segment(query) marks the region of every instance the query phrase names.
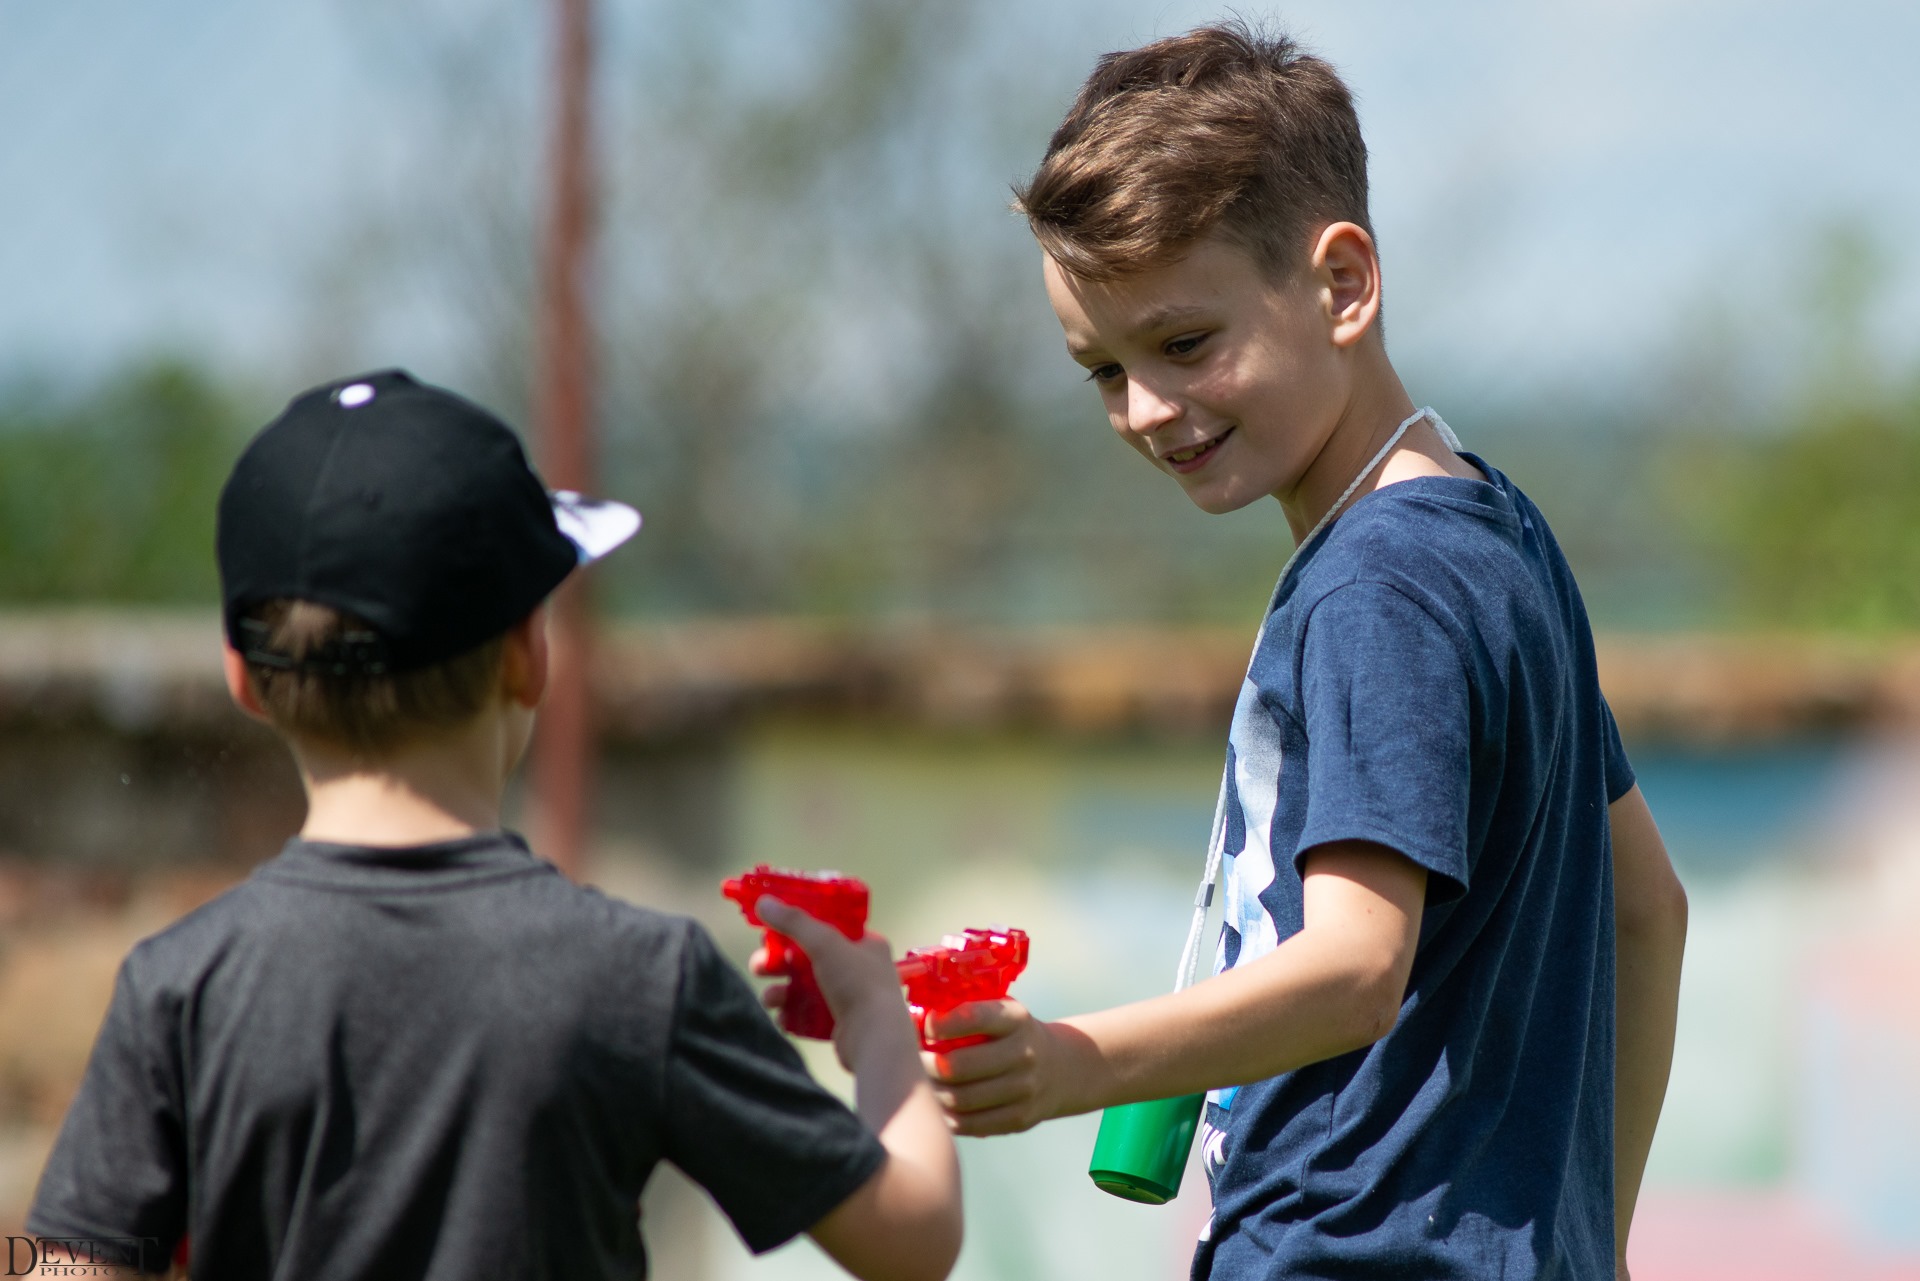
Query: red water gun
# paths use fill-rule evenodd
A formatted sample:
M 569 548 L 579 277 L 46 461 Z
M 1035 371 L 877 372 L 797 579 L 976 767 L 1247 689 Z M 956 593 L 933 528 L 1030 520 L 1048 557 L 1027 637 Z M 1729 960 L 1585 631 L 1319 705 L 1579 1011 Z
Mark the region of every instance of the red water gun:
M 1002 999 L 1028 962 L 1029 937 L 1022 929 L 968 929 L 963 935 L 945 937 L 939 947 L 912 949 L 895 964 L 906 991 L 909 1008 L 924 1048 L 939 1053 L 989 1040 L 984 1034 L 935 1041 L 928 1036 L 930 1016 L 969 1002 Z
M 787 976 L 790 985 L 780 1015 L 780 1026 L 794 1035 L 829 1040 L 834 1026 L 834 1018 L 815 980 L 811 962 L 791 938 L 765 925 L 756 911 L 760 896 L 770 895 L 838 929 L 847 939 L 857 941 L 864 935 L 869 903 L 869 888 L 859 880 L 829 872 L 811 873 L 782 870 L 763 864 L 738 877 L 723 882 L 723 895 L 739 904 L 748 923 L 765 930 L 764 940 L 769 974 Z

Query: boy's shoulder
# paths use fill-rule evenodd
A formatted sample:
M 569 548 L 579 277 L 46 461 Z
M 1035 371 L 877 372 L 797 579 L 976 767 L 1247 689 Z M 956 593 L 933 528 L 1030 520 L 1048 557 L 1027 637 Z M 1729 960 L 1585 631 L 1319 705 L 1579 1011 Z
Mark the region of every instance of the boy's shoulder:
M 1465 558 L 1482 558 L 1515 550 L 1521 541 L 1518 536 L 1535 523 L 1532 505 L 1503 474 L 1471 456 L 1486 476 L 1485 480 L 1446 476 L 1420 476 L 1385 485 L 1363 497 L 1329 527 L 1323 545 L 1303 567 L 1302 582 L 1310 578 L 1322 594 L 1352 582 L 1375 582 L 1398 587 L 1436 583 L 1448 577 L 1441 571 Z
M 308 842 L 295 838 L 244 880 L 133 946 L 122 969 L 128 980 L 145 989 L 190 987 L 218 969 L 245 968 L 274 957 L 274 969 L 303 954 L 330 965 L 408 945 L 409 938 L 435 933 L 454 954 L 472 948 L 519 949 L 532 964 L 555 964 L 569 957 L 576 964 L 675 966 L 715 949 L 705 927 L 690 917 L 617 899 L 594 887 L 576 884 L 509 833 L 405 850 Z
M 1509 478 L 1477 457 L 1466 455 L 1485 474 L 1485 480 L 1443 476 L 1419 477 L 1384 486 L 1365 496 L 1329 528 L 1321 544 L 1303 561 L 1294 587 L 1275 603 L 1302 624 L 1331 596 L 1358 585 L 1384 589 L 1412 603 L 1460 641 L 1480 633 L 1483 623 L 1525 617 L 1557 630 L 1577 606 L 1577 587 L 1541 512 Z

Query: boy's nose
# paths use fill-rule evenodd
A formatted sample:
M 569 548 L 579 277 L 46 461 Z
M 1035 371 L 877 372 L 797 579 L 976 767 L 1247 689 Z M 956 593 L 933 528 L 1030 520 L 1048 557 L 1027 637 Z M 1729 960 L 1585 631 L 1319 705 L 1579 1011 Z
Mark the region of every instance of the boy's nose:
M 1127 424 L 1129 430 L 1141 434 L 1148 434 L 1178 419 L 1182 412 L 1182 407 L 1170 397 L 1157 391 L 1141 380 L 1135 378 L 1128 381 Z

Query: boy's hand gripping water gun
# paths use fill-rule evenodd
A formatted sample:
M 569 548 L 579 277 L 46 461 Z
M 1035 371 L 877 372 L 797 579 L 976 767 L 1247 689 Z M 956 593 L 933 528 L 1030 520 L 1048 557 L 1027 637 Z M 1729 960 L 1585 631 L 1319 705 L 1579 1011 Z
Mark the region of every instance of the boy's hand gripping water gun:
M 864 935 L 869 903 L 868 887 L 860 880 L 831 873 L 808 873 L 779 870 L 763 864 L 738 877 L 723 882 L 723 895 L 739 904 L 749 924 L 765 930 L 764 941 L 768 974 L 786 976 L 790 982 L 780 1016 L 780 1027 L 797 1036 L 830 1040 L 834 1026 L 833 1015 L 819 988 L 810 961 L 791 938 L 766 926 L 756 910 L 760 897 L 768 894 L 836 928 L 845 937 L 856 942 Z
M 833 874 L 779 870 L 763 864 L 722 884 L 723 895 L 739 904 L 749 924 L 763 929 L 767 974 L 789 978 L 788 990 L 781 1009 L 780 1026 L 795 1035 L 828 1040 L 832 1035 L 835 1021 L 815 978 L 810 960 L 791 938 L 765 925 L 756 908 L 762 895 L 770 895 L 838 929 L 842 935 L 857 942 L 864 934 L 869 902 L 868 886 L 858 880 Z M 1028 962 L 1029 939 L 1022 929 L 969 929 L 962 935 L 945 937 L 941 946 L 911 950 L 895 966 L 924 1049 L 945 1051 L 990 1040 L 985 1034 L 936 1041 L 927 1033 L 930 1017 L 970 1002 L 1001 999 Z
M 930 1017 L 969 1002 L 1001 999 L 1028 962 L 1029 938 L 1022 929 L 969 929 L 962 935 L 945 937 L 940 947 L 912 949 L 896 965 L 923 1049 L 942 1052 L 987 1041 L 991 1038 L 983 1034 L 934 1041 L 929 1034 Z

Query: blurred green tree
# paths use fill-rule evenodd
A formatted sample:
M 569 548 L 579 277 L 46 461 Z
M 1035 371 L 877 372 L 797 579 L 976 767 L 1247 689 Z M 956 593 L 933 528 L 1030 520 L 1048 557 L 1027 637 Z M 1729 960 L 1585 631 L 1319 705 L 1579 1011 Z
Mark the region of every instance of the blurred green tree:
M 823 0 L 803 7 L 728 0 L 693 6 L 646 1 L 604 14 L 600 134 L 605 191 L 595 291 L 601 325 L 600 486 L 646 512 L 647 535 L 597 573 L 598 590 L 614 609 L 665 614 L 715 611 L 1027 621 L 1111 617 L 1244 619 L 1265 597 L 1287 541 L 1276 511 L 1222 521 L 1199 513 L 1116 439 L 1068 358 L 1038 282 L 1038 250 L 1008 206 L 1008 181 L 1033 165 L 1080 70 L 1003 46 L 1012 0 L 921 5 L 892 0 Z M 526 360 L 542 109 L 526 92 L 525 39 L 473 39 L 489 13 L 497 36 L 527 11 L 495 0 L 453 11 L 423 0 L 376 6 L 361 1 L 366 16 L 396 33 L 372 44 L 390 59 L 441 178 L 376 208 L 322 277 L 337 290 L 324 332 L 359 340 L 379 332 L 399 278 L 458 318 L 455 362 L 440 376 L 524 424 L 529 384 Z M 369 349 L 338 367 L 387 361 Z
M 213 544 L 215 504 L 220 486 L 246 435 L 247 422 L 234 396 L 205 372 L 179 360 L 158 360 L 125 370 L 78 399 L 52 403 L 20 395 L 0 404 L 0 604 L 30 604 L 103 600 L 210 605 L 218 599 Z
M 1701 504 L 1701 522 L 1724 567 L 1729 598 L 1744 621 L 1765 626 L 1879 632 L 1920 628 L 1920 378 L 1888 377 L 1879 358 L 1874 313 L 1892 273 L 1891 256 L 1876 236 L 1857 223 L 1842 222 L 1825 229 L 1813 243 L 1800 313 L 1808 329 L 1796 344 L 1804 364 L 1800 389 L 1759 436 L 1692 445 L 1692 490 Z
M 1920 628 L 1920 389 L 1903 396 L 1889 395 L 1873 403 L 1844 403 L 1807 410 L 1784 432 L 1758 445 L 1723 470 L 1712 523 L 1724 553 L 1733 599 L 1745 620 L 1768 625 L 1870 631 Z

